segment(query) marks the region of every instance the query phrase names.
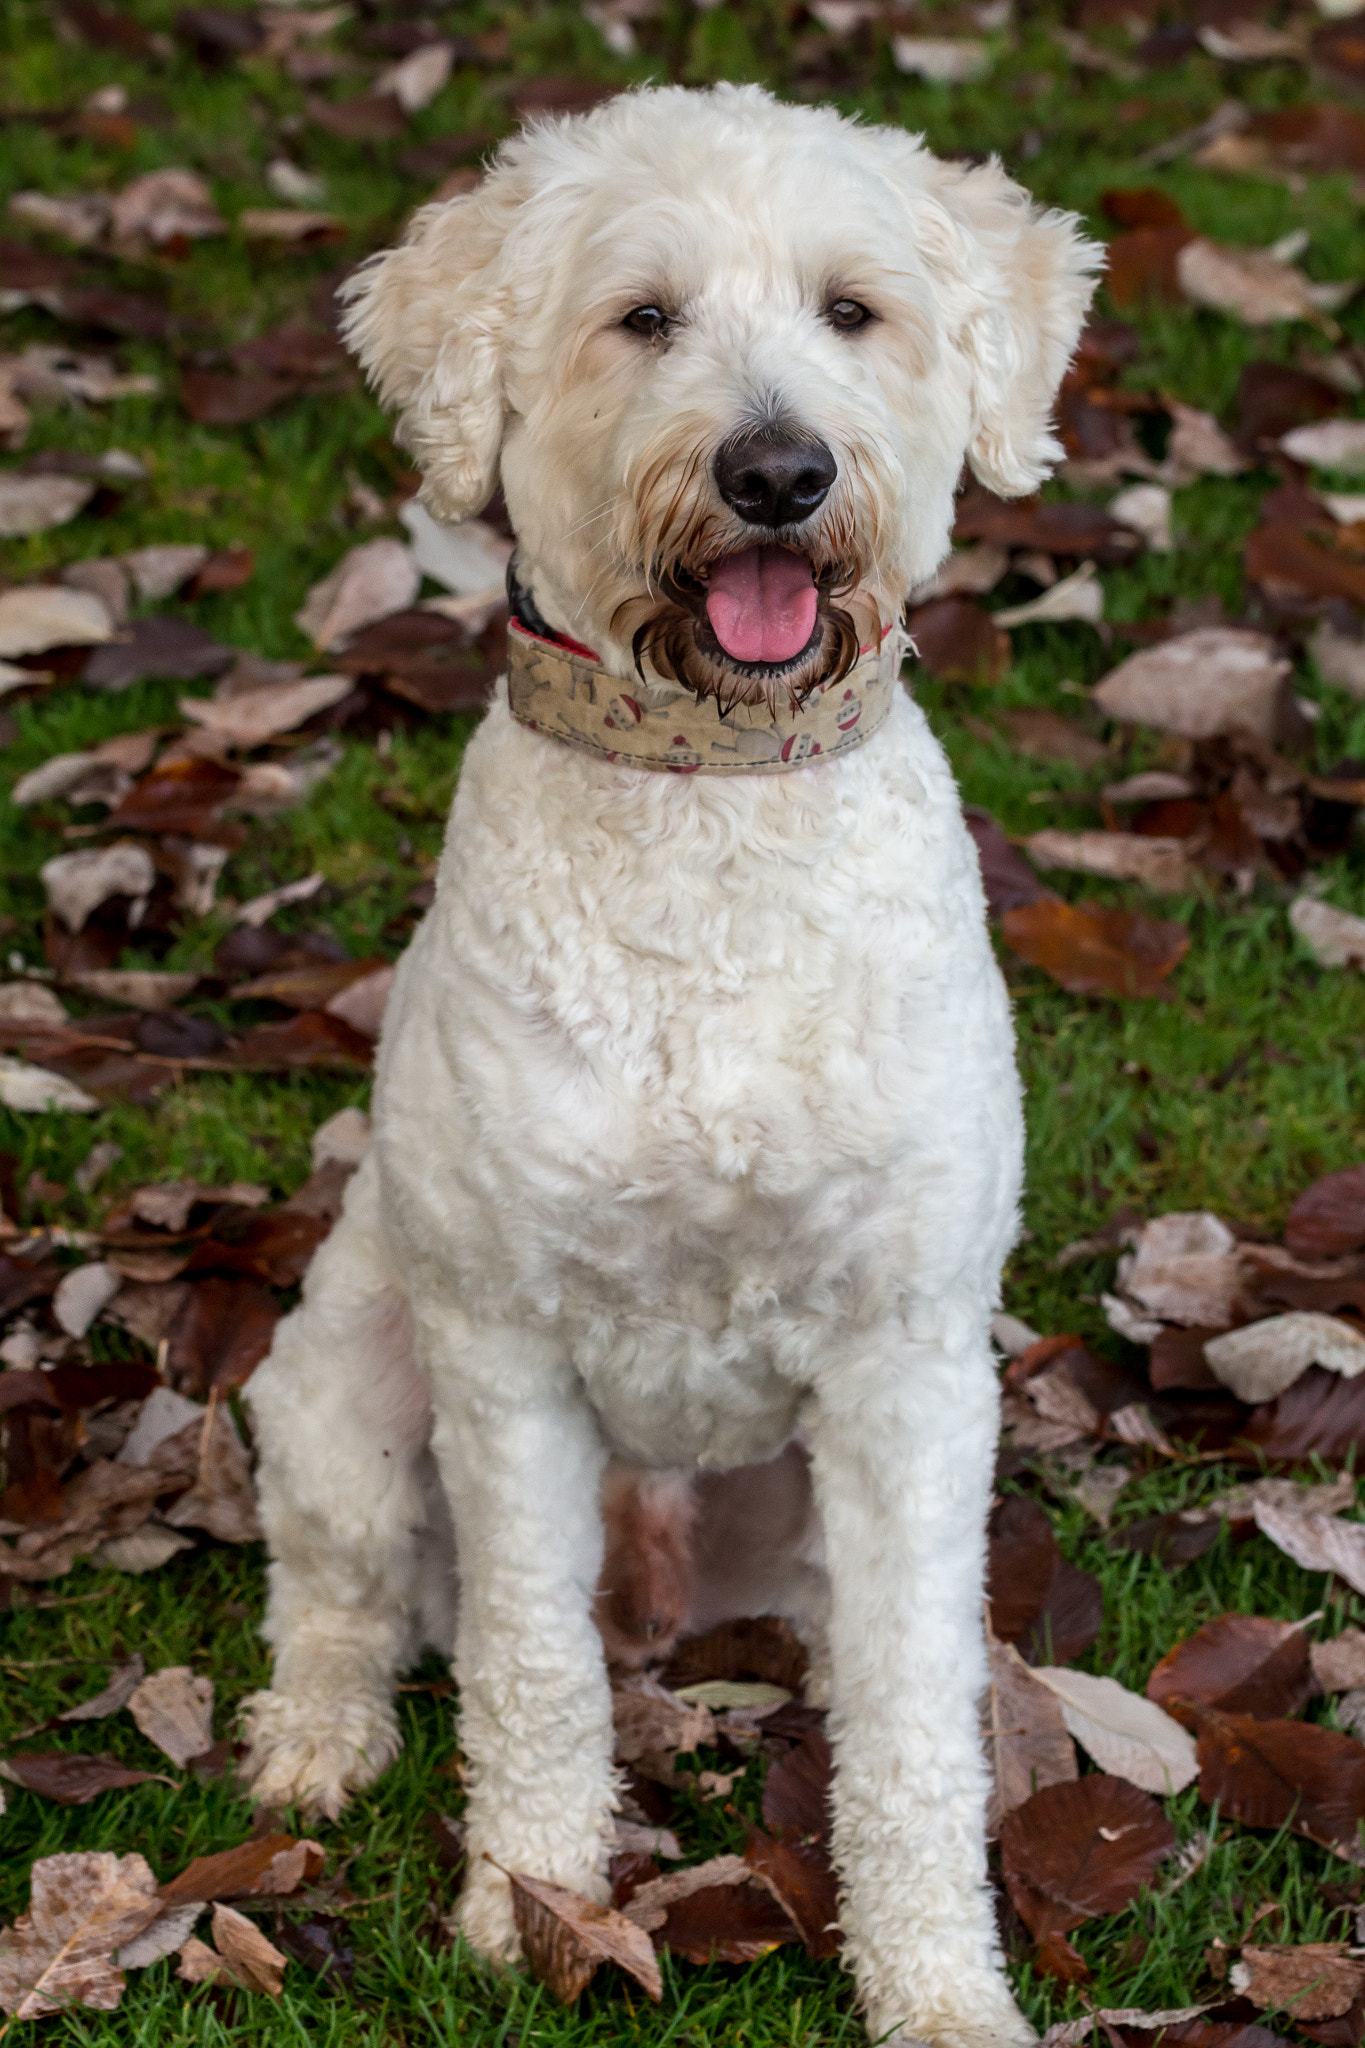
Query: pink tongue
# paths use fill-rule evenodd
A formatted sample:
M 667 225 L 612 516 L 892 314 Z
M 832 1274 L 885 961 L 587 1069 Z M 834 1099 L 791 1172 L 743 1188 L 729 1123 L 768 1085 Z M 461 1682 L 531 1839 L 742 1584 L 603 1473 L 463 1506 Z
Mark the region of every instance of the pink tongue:
M 709 621 L 724 650 L 735 660 L 747 663 L 782 663 L 793 659 L 811 638 L 816 618 L 817 596 L 809 563 L 802 556 L 781 548 L 760 545 L 721 559 L 710 573 L 706 605 Z

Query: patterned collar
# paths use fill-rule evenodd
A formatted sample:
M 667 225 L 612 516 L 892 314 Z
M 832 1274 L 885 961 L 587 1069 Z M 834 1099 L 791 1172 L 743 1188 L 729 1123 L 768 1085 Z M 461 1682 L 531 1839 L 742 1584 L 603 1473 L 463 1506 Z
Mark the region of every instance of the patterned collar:
M 769 774 L 788 772 L 851 750 L 870 738 L 887 717 L 896 692 L 905 642 L 899 626 L 887 629 L 879 643 L 864 648 L 852 669 L 839 682 L 815 687 L 800 710 L 775 715 L 762 706 L 735 706 L 723 718 L 713 698 L 698 700 L 683 686 L 655 678 L 627 683 L 609 672 L 589 649 L 543 636 L 514 615 L 508 627 L 508 689 L 511 714 L 523 725 L 616 764 L 672 773 Z

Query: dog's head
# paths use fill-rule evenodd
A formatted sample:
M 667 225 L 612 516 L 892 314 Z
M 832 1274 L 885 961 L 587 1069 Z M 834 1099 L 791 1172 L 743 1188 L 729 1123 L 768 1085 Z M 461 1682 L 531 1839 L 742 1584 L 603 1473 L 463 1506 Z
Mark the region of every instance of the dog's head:
M 627 676 L 639 659 L 724 703 L 802 696 L 844 670 L 946 552 L 961 461 L 1003 495 L 1033 489 L 1058 454 L 1049 412 L 1090 298 L 1097 255 L 1068 216 L 1040 212 L 995 163 L 971 169 L 938 161 L 902 131 L 856 126 L 830 110 L 781 105 L 756 87 L 645 90 L 510 139 L 475 192 L 419 211 L 402 246 L 371 261 L 351 283 L 347 334 L 385 402 L 401 409 L 400 435 L 425 473 L 423 496 L 437 516 L 455 521 L 480 509 L 500 476 L 518 540 L 518 569 L 542 615 Z

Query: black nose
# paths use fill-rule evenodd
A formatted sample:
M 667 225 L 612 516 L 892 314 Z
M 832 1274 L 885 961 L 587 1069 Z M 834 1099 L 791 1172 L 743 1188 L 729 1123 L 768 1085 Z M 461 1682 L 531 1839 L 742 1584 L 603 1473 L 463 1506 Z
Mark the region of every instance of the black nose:
M 823 502 L 837 476 L 837 465 L 829 448 L 818 437 L 778 426 L 733 435 L 718 451 L 714 464 L 715 483 L 722 498 L 746 523 L 774 528 L 797 524 L 808 518 Z

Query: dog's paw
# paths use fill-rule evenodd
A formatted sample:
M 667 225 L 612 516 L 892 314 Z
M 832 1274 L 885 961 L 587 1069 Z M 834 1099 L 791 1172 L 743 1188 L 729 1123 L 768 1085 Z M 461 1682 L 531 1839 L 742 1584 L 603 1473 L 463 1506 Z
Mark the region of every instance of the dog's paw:
M 1020 2012 L 1005 1981 L 993 1971 L 972 1970 L 953 1986 L 951 1997 L 913 2000 L 896 2015 L 879 2001 L 879 2010 L 868 2011 L 868 2033 L 883 2048 L 1036 2048 L 1037 2034 Z
M 322 1703 L 264 1690 L 248 1697 L 241 1706 L 241 1727 L 249 1749 L 240 1774 L 258 1803 L 273 1807 L 301 1806 L 311 1819 L 337 1819 L 352 1793 L 375 1781 L 399 1753 L 402 1743 L 390 1703 L 363 1697 Z
M 515 1921 L 510 1882 L 501 1870 L 486 1860 L 470 1869 L 453 1918 L 453 1926 L 480 1956 L 498 1968 L 513 1968 L 523 1960 L 523 1946 Z

